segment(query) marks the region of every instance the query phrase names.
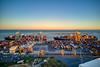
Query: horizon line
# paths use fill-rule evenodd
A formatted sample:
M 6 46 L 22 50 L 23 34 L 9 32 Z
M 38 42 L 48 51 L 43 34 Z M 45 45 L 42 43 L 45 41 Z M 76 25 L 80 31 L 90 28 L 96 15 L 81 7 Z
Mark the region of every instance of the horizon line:
M 100 29 L 0 29 L 1 30 L 100 30 Z

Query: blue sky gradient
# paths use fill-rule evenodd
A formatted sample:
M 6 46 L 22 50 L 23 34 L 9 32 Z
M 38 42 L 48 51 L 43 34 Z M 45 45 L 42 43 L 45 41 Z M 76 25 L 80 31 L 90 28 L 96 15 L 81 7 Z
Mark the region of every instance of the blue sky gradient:
M 100 0 L 0 0 L 0 25 L 2 25 L 2 28 L 1 29 L 5 28 L 5 30 L 8 23 L 8 27 L 9 29 L 9 24 L 14 25 L 18 24 L 19 26 L 24 28 L 23 26 L 27 27 L 27 23 L 28 25 L 30 22 L 30 26 L 29 24 L 30 27 L 32 22 L 34 28 L 34 26 L 39 24 L 46 25 L 45 24 L 41 22 L 44 22 L 48 24 L 53 23 L 51 24 L 55 23 L 55 25 L 59 24 L 57 25 L 63 24 L 61 23 L 66 24 L 72 22 L 72 23 L 68 25 L 71 26 L 70 29 L 73 29 L 74 25 L 78 25 L 80 29 L 80 26 L 82 26 L 84 30 L 86 25 L 87 27 L 90 23 L 90 28 L 91 26 L 95 27 L 99 27 L 97 29 L 99 28 L 100 30 Z M 63 28 L 66 29 L 67 29 L 67 25 Z M 67 22 L 64 21 L 71 21 L 69 22 L 65 23 Z M 28 29 L 35 29 L 31 27 L 31 28 Z M 28 22 L 23 22 L 26 21 Z M 61 26 L 58 26 L 58 28 L 59 27 Z M 88 21 L 88 25 L 87 23 Z M 55 27 L 57 26 L 55 26 L 53 26 Z M 13 26 L 12 28 L 14 28 Z M 77 29 L 76 27 L 75 29 Z M 52 25 L 51 26 L 52 28 Z

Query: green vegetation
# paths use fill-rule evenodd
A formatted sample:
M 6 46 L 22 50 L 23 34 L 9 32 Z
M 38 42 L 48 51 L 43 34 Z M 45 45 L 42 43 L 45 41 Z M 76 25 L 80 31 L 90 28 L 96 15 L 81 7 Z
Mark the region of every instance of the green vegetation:
M 24 59 L 24 63 L 29 63 L 33 61 L 34 61 L 34 57 L 33 59 L 32 56 L 26 56 L 22 59 Z
M 16 64 L 16 63 L 13 62 L 11 63 L 0 62 L 0 67 L 8 67 L 8 66 Z
M 45 63 L 40 66 L 42 67 L 69 67 L 64 63 L 62 62 L 57 60 L 53 57 L 50 57 L 47 61 L 46 63 L 45 61 Z
M 43 58 L 39 57 L 34 57 L 34 58 L 31 56 L 26 56 L 22 59 L 24 59 L 24 63 L 28 63 L 31 64 L 29 63 L 34 62 L 38 63 L 44 60 L 46 57 L 41 57 Z

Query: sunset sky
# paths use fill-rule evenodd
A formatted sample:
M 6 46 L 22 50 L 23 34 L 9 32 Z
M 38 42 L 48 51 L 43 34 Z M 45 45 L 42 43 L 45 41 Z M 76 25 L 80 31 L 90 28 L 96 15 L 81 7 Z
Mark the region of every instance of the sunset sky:
M 0 29 L 34 29 L 39 30 L 37 29 L 41 30 L 39 29 L 46 30 L 65 30 L 82 29 L 99 29 L 100 31 L 100 0 L 0 0 Z

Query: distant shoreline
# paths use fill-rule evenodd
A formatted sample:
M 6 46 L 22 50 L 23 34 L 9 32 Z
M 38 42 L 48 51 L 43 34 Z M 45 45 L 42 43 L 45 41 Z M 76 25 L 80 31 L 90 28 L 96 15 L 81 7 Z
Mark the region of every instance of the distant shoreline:
M 0 29 L 1 30 L 54 30 L 52 29 Z M 55 30 L 59 30 L 57 31 L 62 30 L 100 30 L 100 29 L 53 29 Z
M 64 31 L 68 32 L 66 31 L 71 32 L 76 32 L 77 31 L 84 32 L 88 31 L 86 32 L 91 31 L 100 31 L 100 30 L 36 30 L 32 29 L 34 30 L 29 29 L 31 30 L 27 29 L 26 30 L 24 29 L 19 30 L 21 29 L 0 29 L 0 31 L 40 31 L 38 32 L 42 31 L 45 32 L 49 31 L 53 32 L 57 31 L 55 32 L 59 31 L 57 32 L 66 32 Z

